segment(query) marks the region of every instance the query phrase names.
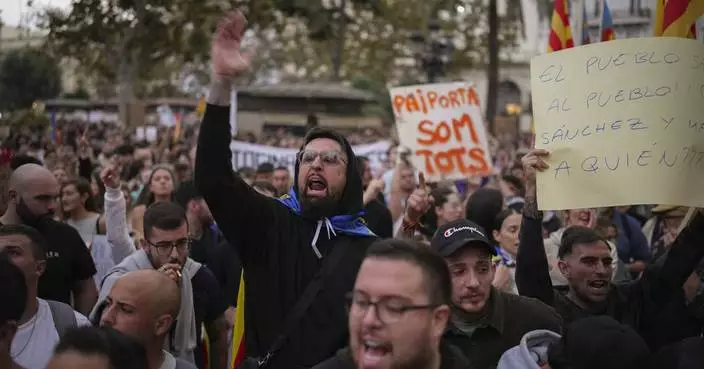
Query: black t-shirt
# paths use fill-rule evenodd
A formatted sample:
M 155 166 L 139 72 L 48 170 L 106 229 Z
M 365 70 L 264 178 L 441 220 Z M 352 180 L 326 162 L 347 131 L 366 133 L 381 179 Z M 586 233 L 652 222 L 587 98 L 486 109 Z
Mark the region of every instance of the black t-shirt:
M 219 231 L 210 227 L 205 229 L 201 238 L 193 241 L 190 251 L 190 257 L 194 260 L 208 267 L 217 280 L 221 290 L 221 294 L 229 306 L 236 306 L 241 272 L 242 267 L 239 257 L 232 246 L 225 239 Z
M 393 220 L 389 209 L 378 200 L 373 200 L 367 204 L 364 210 L 364 216 L 363 216 L 367 223 L 367 225 L 375 234 L 381 238 L 393 238 Z
M 37 230 L 44 236 L 47 244 L 47 259 L 46 268 L 38 283 L 38 297 L 43 299 L 59 301 L 71 305 L 71 293 L 75 284 L 80 281 L 92 278 L 96 270 L 91 254 L 77 231 L 69 225 L 49 219 L 37 226 Z
M 229 306 L 222 297 L 219 283 L 211 271 L 206 266 L 202 266 L 191 280 L 193 293 L 197 337 L 201 337 L 201 330 L 204 322 L 206 326 L 222 315 Z M 197 367 L 201 369 L 205 369 L 205 364 L 204 349 L 200 340 L 198 340 L 198 345 L 195 352 L 195 359 Z

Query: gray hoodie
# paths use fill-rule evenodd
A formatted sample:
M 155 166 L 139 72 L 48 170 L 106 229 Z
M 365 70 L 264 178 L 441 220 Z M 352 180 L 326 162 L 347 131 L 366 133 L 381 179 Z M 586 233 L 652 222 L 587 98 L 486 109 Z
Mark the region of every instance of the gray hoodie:
M 501 357 L 498 364 L 497 369 L 542 369 L 547 367 L 547 355 L 549 346 L 560 341 L 561 336 L 551 331 L 545 330 L 536 330 L 527 333 L 523 336 L 519 345 L 512 348 L 505 352 Z

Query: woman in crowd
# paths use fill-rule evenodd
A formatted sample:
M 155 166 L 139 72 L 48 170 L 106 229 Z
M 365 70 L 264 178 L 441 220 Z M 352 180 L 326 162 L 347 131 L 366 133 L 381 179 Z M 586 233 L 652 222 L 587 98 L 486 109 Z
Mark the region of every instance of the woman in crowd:
M 132 211 L 132 229 L 137 239 L 143 239 L 143 220 L 144 214 L 148 206 L 158 201 L 172 201 L 176 186 L 176 179 L 171 169 L 166 166 L 159 165 L 154 168 L 148 180 L 146 185 L 140 194 L 137 200 L 136 205 Z
M 493 229 L 491 231 L 493 237 L 497 244 L 496 248 L 498 256 L 498 265 L 493 284 L 497 288 L 503 291 L 518 294 L 518 291 L 515 282 L 515 273 L 516 259 L 518 250 L 520 229 L 522 218 L 522 214 L 513 209 L 509 208 L 499 213 L 496 218 Z
M 463 214 L 462 202 L 458 193 L 453 188 L 447 187 L 439 187 L 431 191 L 431 195 L 434 200 L 434 207 L 429 210 L 421 219 L 422 226 L 421 231 L 429 240 L 437 229 L 437 228 L 446 223 L 454 221 L 461 218 Z
M 67 181 L 61 188 L 61 205 L 64 221 L 76 229 L 85 243 L 89 246 L 94 236 L 98 234 L 105 234 L 105 223 L 101 221 L 101 215 L 95 207 L 93 199 L 91 186 L 89 182 L 82 178 Z

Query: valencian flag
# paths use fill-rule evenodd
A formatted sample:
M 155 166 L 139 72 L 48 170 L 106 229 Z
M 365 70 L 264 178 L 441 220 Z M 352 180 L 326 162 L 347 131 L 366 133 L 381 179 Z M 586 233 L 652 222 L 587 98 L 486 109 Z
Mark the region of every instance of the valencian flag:
M 551 29 L 549 39 L 548 52 L 553 52 L 574 47 L 574 43 L 569 20 L 568 0 L 554 0 L 554 7 L 551 24 Z
M 245 356 L 245 294 L 244 271 L 242 271 L 239 286 L 237 301 L 237 305 L 233 330 L 231 354 L 229 369 L 236 369 L 244 360 Z
M 588 22 L 587 15 L 586 4 L 584 4 L 583 12 L 582 31 L 582 45 L 587 45 L 591 43 L 591 41 L 588 30 Z
M 602 0 L 603 2 L 603 7 L 601 21 L 601 40 L 602 42 L 606 41 L 610 41 L 615 39 L 615 34 L 613 22 L 610 10 L 608 4 L 606 0 Z
M 656 19 L 654 31 L 655 36 L 673 37 L 696 38 L 696 20 L 704 14 L 704 1 L 700 0 L 657 0 Z

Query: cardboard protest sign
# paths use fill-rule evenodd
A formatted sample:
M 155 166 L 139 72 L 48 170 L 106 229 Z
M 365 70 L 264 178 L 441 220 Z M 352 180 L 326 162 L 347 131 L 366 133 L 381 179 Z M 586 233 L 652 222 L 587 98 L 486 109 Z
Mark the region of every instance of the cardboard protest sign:
M 693 40 L 674 38 L 639 38 L 595 44 L 535 57 L 531 63 L 531 79 L 536 138 L 536 147 L 550 150 L 549 170 L 538 175 L 537 179 L 539 208 L 550 210 L 640 204 L 665 204 L 704 207 L 704 120 L 704 44 Z
M 393 88 L 390 93 L 394 109 L 400 145 L 411 150 L 411 160 L 413 165 L 424 174 L 429 181 L 463 179 L 473 175 L 492 173 L 492 165 L 488 142 L 482 116 L 478 95 L 472 84 L 460 82 L 449 83 L 411 86 Z

